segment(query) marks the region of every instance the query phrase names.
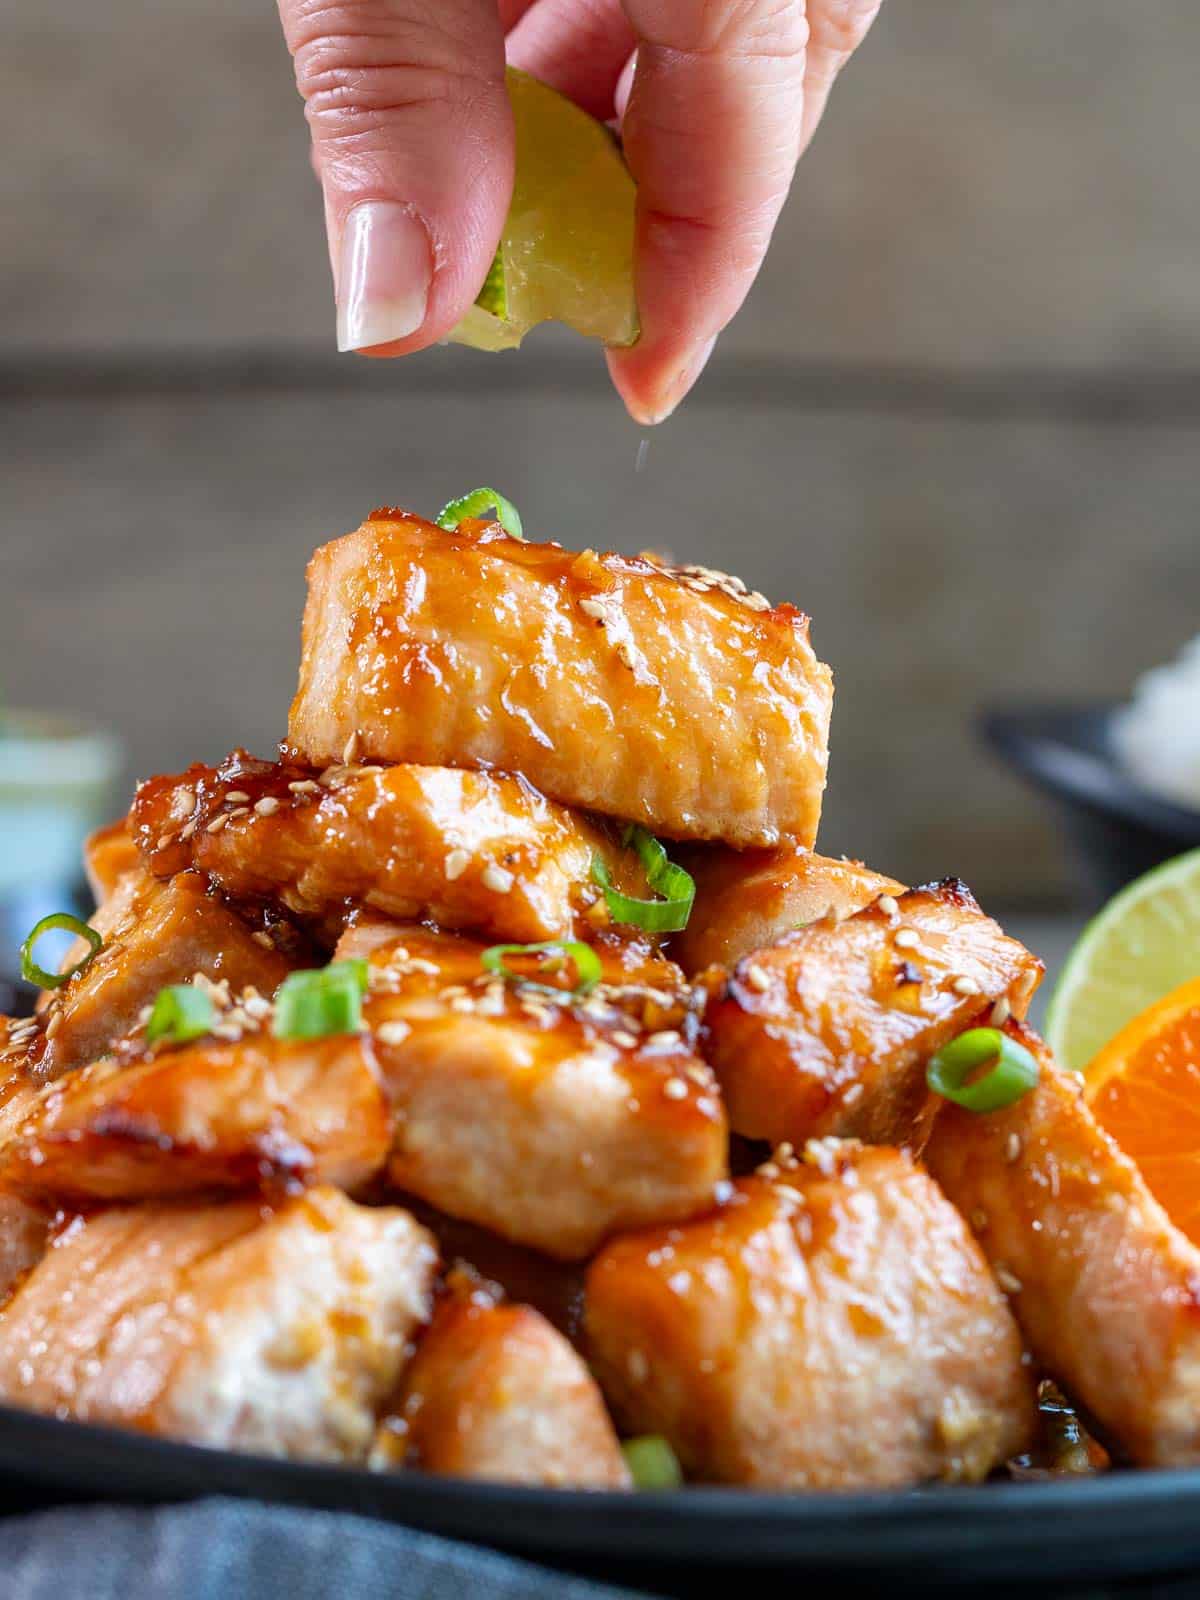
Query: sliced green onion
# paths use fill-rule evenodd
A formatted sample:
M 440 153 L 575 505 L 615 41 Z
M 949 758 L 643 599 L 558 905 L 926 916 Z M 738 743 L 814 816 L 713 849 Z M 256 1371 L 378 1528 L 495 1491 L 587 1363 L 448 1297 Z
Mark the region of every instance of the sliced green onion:
M 497 521 L 513 538 L 524 539 L 522 521 L 514 505 L 496 490 L 489 488 L 480 488 L 449 502 L 438 515 L 435 521 L 437 526 L 452 531 L 467 517 L 477 518 L 494 509 Z
M 103 940 L 100 934 L 80 919 L 68 913 L 56 913 L 43 918 L 33 927 L 20 949 L 20 967 L 22 979 L 43 989 L 57 989 L 86 969 L 103 947 Z M 52 972 L 37 965 L 33 958 L 34 947 L 43 934 L 56 930 L 67 931 L 89 943 L 90 950 L 77 964 L 62 972 Z
M 286 978 L 276 993 L 273 1032 L 280 1039 L 312 1039 L 360 1032 L 362 1025 L 362 1002 L 368 983 L 368 966 L 366 960 L 355 959 L 332 964 L 323 969 L 293 973 Z
M 977 1028 L 964 1033 L 933 1056 L 927 1067 L 927 1083 L 932 1090 L 966 1110 L 982 1113 L 1003 1109 L 1015 1103 L 1036 1086 L 1039 1078 L 1039 1065 L 1032 1052 L 996 1028 Z M 981 1076 L 976 1075 L 985 1067 L 990 1068 Z
M 663 1436 L 651 1435 L 626 1440 L 621 1447 L 636 1490 L 648 1491 L 677 1489 L 683 1485 L 683 1475 L 677 1456 L 668 1441 Z
M 484 969 L 510 980 L 520 981 L 527 986 L 560 999 L 581 997 L 593 990 L 603 974 L 600 960 L 593 948 L 579 941 L 551 941 L 530 944 L 500 944 L 483 951 L 481 961 Z M 575 966 L 576 983 L 569 989 L 534 981 L 507 966 L 505 958 L 509 956 L 533 956 L 549 953 L 569 958 Z
M 210 995 L 205 991 L 189 984 L 168 986 L 160 991 L 155 1000 L 146 1028 L 146 1042 L 152 1045 L 161 1041 L 177 1045 L 210 1034 L 216 1021 L 216 1011 Z
M 611 874 L 605 862 L 594 855 L 591 866 L 591 877 L 603 890 L 610 915 L 614 922 L 632 925 L 650 932 L 677 932 L 686 928 L 695 898 L 695 882 L 684 869 L 670 862 L 662 844 L 642 827 L 632 824 L 623 834 L 623 842 L 635 849 L 651 887 L 662 898 L 650 900 L 628 896 L 613 888 Z

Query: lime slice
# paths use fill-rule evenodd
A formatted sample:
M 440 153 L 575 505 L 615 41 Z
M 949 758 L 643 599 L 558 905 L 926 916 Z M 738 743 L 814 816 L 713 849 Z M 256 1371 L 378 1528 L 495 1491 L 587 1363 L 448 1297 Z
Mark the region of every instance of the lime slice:
M 613 133 L 566 98 L 525 73 L 509 68 L 505 74 L 515 119 L 516 163 L 514 194 L 495 261 L 477 301 L 449 338 L 485 351 L 517 347 L 530 327 L 549 320 L 567 323 L 578 332 L 613 345 L 630 345 L 637 339 L 638 321 L 633 285 L 633 245 L 636 189 Z
M 1046 1026 L 1047 1040 L 1065 1066 L 1084 1072 L 1103 1047 L 1132 1019 L 1185 981 L 1200 976 L 1200 848 L 1170 860 L 1129 884 L 1089 923 L 1068 959 L 1050 1003 Z

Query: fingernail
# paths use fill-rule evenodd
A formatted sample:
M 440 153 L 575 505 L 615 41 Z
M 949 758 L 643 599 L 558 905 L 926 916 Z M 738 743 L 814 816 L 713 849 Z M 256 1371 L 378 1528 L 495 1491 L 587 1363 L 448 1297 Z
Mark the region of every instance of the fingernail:
M 653 414 L 647 420 L 656 424 L 669 418 L 698 380 L 708 362 L 716 343 L 717 336 L 715 335 L 701 346 L 666 386 Z
M 343 230 L 338 278 L 337 346 L 340 352 L 359 350 L 409 337 L 424 323 L 432 278 L 433 259 L 430 238 L 422 220 L 408 207 L 396 202 L 374 201 L 360 203 L 348 215 Z

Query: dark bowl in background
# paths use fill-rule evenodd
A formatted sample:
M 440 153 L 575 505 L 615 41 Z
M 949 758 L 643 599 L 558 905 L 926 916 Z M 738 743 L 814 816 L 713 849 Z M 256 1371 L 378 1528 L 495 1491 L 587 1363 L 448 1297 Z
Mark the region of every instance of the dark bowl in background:
M 979 724 L 984 738 L 1008 765 L 1049 801 L 1065 835 L 1083 899 L 1089 910 L 1098 908 L 1129 881 L 1162 862 L 1200 844 L 1200 814 L 1161 799 L 1138 786 L 1119 766 L 1112 751 L 1111 729 L 1116 703 L 1086 705 L 1001 708 L 982 713 Z

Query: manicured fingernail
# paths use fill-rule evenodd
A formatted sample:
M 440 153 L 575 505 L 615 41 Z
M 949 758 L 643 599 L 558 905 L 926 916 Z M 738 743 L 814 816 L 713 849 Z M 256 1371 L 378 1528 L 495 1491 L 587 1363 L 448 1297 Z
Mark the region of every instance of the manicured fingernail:
M 645 419 L 653 423 L 658 423 L 669 418 L 698 380 L 707 364 L 715 346 L 717 336 L 715 335 L 697 350 L 666 386 L 661 396 L 655 405 L 653 415 Z
M 372 201 L 359 204 L 348 215 L 343 230 L 338 278 L 337 344 L 340 352 L 359 350 L 409 337 L 424 323 L 432 279 L 433 259 L 430 237 L 420 218 L 408 206 L 394 202 Z

